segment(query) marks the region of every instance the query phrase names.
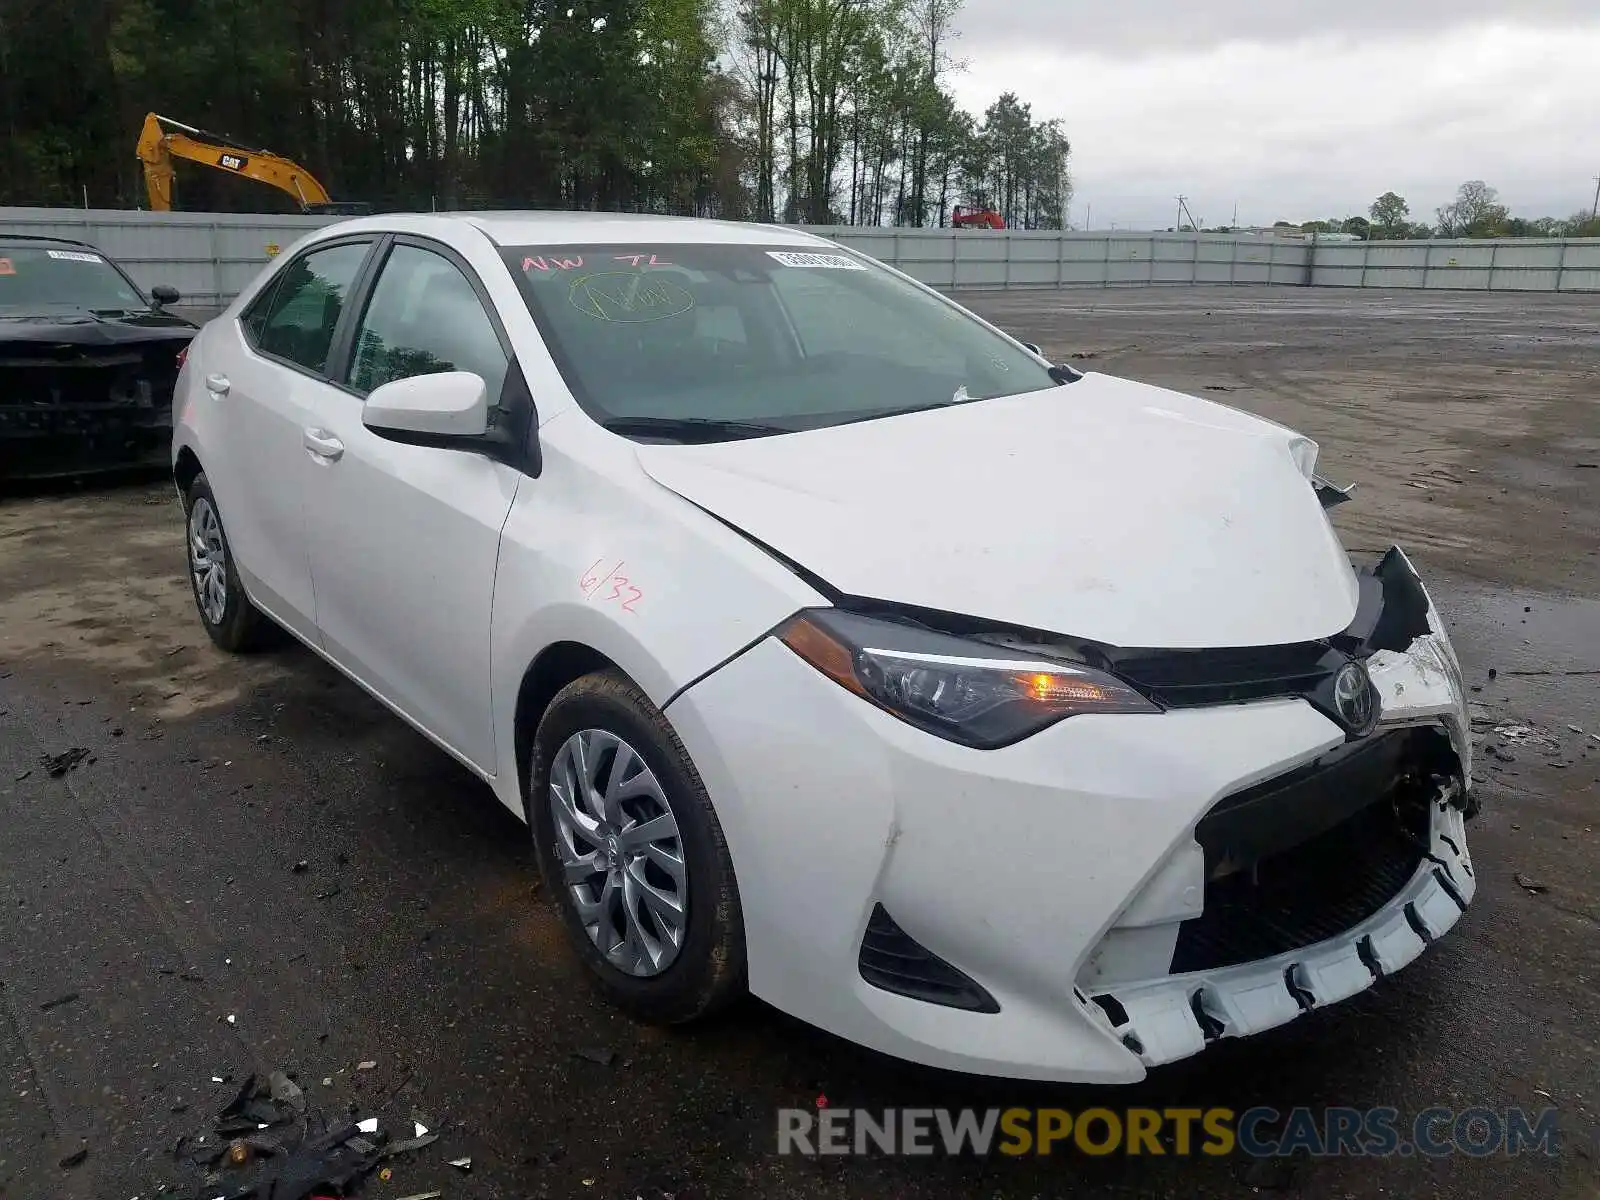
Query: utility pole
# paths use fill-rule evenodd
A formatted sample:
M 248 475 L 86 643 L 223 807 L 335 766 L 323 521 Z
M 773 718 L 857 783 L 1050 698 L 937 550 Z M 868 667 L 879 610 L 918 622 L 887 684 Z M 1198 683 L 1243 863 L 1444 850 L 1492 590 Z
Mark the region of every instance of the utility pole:
M 1595 198 L 1592 208 L 1591 215 L 1591 220 L 1595 219 L 1600 216 L 1600 176 L 1596 176 L 1596 185 L 1597 183 Z
M 1200 223 L 1193 213 L 1187 208 L 1185 196 L 1179 195 L 1177 199 L 1178 203 L 1178 219 L 1174 232 L 1181 232 L 1183 227 L 1185 214 L 1187 214 L 1192 231 L 1199 232 L 1201 227 Z
M 1092 231 L 1092 203 L 1086 203 L 1085 231 Z

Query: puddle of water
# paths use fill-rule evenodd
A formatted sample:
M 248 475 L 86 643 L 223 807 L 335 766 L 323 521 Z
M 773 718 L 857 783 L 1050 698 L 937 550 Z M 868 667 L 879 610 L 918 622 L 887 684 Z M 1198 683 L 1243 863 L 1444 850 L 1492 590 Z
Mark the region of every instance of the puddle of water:
M 1600 747 L 1589 741 L 1589 734 L 1600 734 L 1600 674 L 1568 674 L 1572 672 L 1600 672 L 1600 600 L 1468 582 L 1428 573 L 1425 580 L 1445 619 L 1460 659 L 1466 683 L 1480 688 L 1468 698 L 1486 704 L 1498 720 L 1536 725 L 1593 760 Z M 1493 682 L 1487 677 L 1491 667 L 1498 675 Z M 1576 725 L 1583 732 L 1575 733 L 1567 727 Z M 1587 785 L 1587 776 L 1573 784 Z
M 1494 587 L 1443 578 L 1428 578 L 1428 585 L 1451 627 L 1452 638 L 1493 649 L 1500 661 L 1493 663 L 1500 670 L 1600 670 L 1600 600 L 1562 596 L 1530 590 Z M 1600 689 L 1600 676 L 1592 676 L 1595 688 Z

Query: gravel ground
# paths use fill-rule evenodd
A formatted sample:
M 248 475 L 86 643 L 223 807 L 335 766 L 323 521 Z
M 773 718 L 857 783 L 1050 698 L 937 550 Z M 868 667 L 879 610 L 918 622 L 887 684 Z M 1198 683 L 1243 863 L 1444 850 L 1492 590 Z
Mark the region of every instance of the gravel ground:
M 1600 298 L 1239 289 L 1150 290 L 965 296 L 997 323 L 1080 365 L 1212 396 L 1293 425 L 1320 440 L 1324 473 L 1359 487 L 1337 520 L 1353 551 L 1413 550 L 1449 618 L 1489 744 L 1479 769 L 1486 810 L 1471 830 L 1480 892 L 1456 930 L 1403 973 L 1348 1002 L 1247 1042 L 1223 1045 L 1124 1091 L 1012 1085 L 916 1069 L 851 1047 L 751 1002 L 710 1029 L 664 1034 L 619 1018 L 590 993 L 535 882 L 521 829 L 465 771 L 307 652 L 292 646 L 240 661 L 212 650 L 190 608 L 177 503 L 160 480 L 121 480 L 0 497 L 0 1198 L 147 1197 L 184 1179 L 170 1156 L 175 1138 L 198 1131 L 250 1070 L 293 1069 L 315 1106 L 423 1119 L 443 1137 L 365 1193 L 393 1199 L 441 1187 L 446 1197 L 841 1197 L 1226 1196 L 1273 1188 L 1308 1197 L 1504 1195 L 1595 1198 L 1600 1183 L 1600 659 Z M 1283 1170 L 1203 1157 L 815 1161 L 775 1156 L 775 1108 L 813 1105 L 820 1094 L 837 1106 L 1331 1105 L 1559 1108 L 1563 1151 L 1557 1158 L 1326 1159 Z M 76 747 L 89 757 L 57 779 L 40 759 Z M 1545 732 L 1548 743 L 1512 742 L 1492 729 L 1512 722 Z M 470 1175 L 443 1163 L 470 1154 Z

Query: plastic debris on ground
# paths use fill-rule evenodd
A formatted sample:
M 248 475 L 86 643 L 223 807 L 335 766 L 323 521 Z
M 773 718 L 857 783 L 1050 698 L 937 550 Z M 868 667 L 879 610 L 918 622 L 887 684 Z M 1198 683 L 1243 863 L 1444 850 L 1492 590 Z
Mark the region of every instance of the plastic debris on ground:
M 1505 741 L 1517 745 L 1531 745 L 1550 750 L 1559 749 L 1558 743 L 1546 733 L 1531 726 L 1523 724 L 1504 724 L 1494 727 L 1493 733 Z
M 252 1073 L 216 1117 L 210 1131 L 179 1139 L 172 1152 L 177 1160 L 205 1173 L 191 1194 L 195 1200 L 316 1200 L 320 1197 L 356 1196 L 367 1179 L 388 1160 L 432 1144 L 440 1136 L 415 1120 L 398 1123 L 398 1130 L 414 1130 L 414 1137 L 393 1141 L 377 1116 L 355 1120 L 342 1114 L 327 1115 L 309 1108 L 303 1089 L 283 1071 L 273 1071 L 264 1079 Z

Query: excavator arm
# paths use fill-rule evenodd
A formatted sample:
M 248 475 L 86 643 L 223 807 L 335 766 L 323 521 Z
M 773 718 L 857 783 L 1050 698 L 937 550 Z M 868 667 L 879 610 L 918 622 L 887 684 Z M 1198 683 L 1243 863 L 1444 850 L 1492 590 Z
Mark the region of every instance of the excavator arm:
M 308 170 L 291 160 L 267 151 L 240 146 L 231 139 L 214 135 L 151 112 L 146 117 L 138 144 L 138 156 L 143 165 L 150 206 L 153 211 L 171 211 L 175 175 L 173 159 L 180 158 L 273 186 L 289 194 L 304 211 L 357 213 L 371 210 L 366 204 L 334 203 L 325 188 Z

